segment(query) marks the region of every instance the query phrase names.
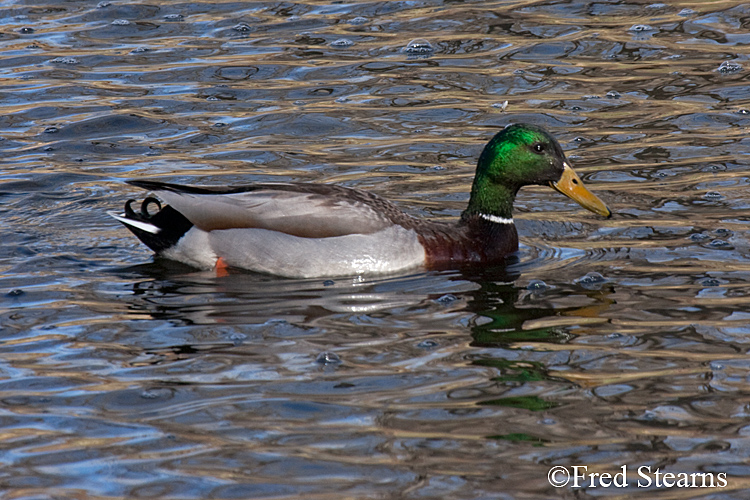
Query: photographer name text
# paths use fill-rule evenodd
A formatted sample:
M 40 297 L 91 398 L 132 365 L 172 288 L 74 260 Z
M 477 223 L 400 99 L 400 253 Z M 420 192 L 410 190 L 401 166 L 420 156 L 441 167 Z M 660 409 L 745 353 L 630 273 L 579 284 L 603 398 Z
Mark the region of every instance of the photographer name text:
M 698 472 L 691 473 L 681 472 L 663 472 L 658 468 L 645 465 L 638 467 L 636 471 L 637 477 L 636 482 L 628 482 L 628 465 L 622 465 L 618 473 L 600 472 L 588 472 L 588 466 L 580 465 L 573 466 L 553 466 L 548 473 L 548 480 L 551 485 L 558 488 L 567 486 L 573 488 L 624 488 L 628 487 L 651 488 L 722 488 L 728 485 L 726 473 Z

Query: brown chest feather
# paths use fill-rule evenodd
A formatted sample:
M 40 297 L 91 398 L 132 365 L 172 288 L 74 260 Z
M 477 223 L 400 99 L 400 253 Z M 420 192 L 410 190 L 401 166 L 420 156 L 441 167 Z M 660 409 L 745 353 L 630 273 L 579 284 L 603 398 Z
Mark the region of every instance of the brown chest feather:
M 518 238 L 516 229 L 513 224 L 496 224 L 485 221 L 474 221 L 456 226 L 437 224 L 431 224 L 423 226 L 418 229 L 419 238 L 426 251 L 426 266 L 433 269 L 438 268 L 452 267 L 463 264 L 482 263 L 490 264 L 499 262 L 518 249 Z

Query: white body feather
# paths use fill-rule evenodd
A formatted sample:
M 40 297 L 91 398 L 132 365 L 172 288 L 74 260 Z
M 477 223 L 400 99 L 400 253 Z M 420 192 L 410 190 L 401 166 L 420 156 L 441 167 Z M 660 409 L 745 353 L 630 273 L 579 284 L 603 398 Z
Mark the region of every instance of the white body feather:
M 164 257 L 206 270 L 213 269 L 219 255 L 229 266 L 289 277 L 341 276 L 369 274 L 386 274 L 420 266 L 425 263 L 425 250 L 419 242 L 415 232 L 398 226 L 391 226 L 373 234 L 355 234 L 323 238 L 305 238 L 265 229 L 247 228 L 206 231 L 193 227 L 171 248 L 161 253 Z

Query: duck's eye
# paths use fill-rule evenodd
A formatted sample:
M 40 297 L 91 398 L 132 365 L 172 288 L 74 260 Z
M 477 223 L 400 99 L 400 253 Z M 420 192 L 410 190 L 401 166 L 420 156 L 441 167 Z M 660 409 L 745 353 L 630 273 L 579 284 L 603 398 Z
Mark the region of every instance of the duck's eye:
M 543 153 L 545 150 L 545 145 L 542 143 L 537 143 L 533 145 L 533 151 L 537 153 Z

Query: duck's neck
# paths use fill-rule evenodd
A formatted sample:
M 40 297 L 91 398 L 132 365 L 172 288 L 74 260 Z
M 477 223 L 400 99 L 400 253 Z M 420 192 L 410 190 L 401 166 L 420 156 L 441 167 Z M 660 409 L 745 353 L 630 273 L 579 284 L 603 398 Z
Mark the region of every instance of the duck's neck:
M 505 222 L 512 223 L 512 212 L 513 204 L 518 188 L 516 187 L 509 187 L 503 184 L 497 182 L 493 182 L 485 175 L 477 175 L 472 186 L 470 198 L 468 206 L 462 215 L 462 220 L 467 220 L 476 216 L 492 222 L 501 223 Z

